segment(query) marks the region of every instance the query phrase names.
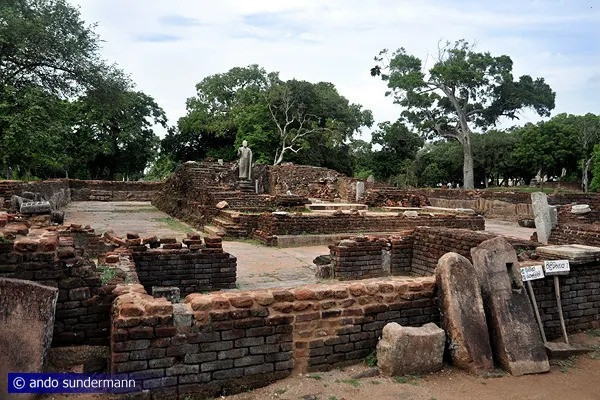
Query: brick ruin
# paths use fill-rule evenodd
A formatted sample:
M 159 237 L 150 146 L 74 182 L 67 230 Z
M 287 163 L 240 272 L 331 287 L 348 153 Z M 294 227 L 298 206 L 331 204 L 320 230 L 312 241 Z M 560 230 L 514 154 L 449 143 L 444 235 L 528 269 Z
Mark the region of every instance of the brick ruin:
M 113 312 L 111 342 L 112 357 L 111 370 L 115 372 L 128 372 L 142 381 L 143 387 L 161 395 L 198 394 L 208 396 L 229 393 L 264 385 L 287 376 L 294 371 L 321 371 L 358 362 L 372 352 L 383 327 L 390 320 L 406 325 L 416 325 L 439 320 L 438 310 L 434 305 L 434 278 L 398 278 L 384 281 L 303 287 L 287 290 L 270 290 L 216 294 L 190 294 L 181 305 L 150 297 L 139 287 L 118 287 Z
M 84 344 L 110 346 L 110 372 L 131 374 L 145 392 L 139 398 L 154 399 L 228 394 L 264 385 L 298 372 L 321 371 L 357 363 L 373 352 L 384 326 L 391 321 L 408 327 L 441 322 L 433 273 L 440 257 L 452 250 L 471 260 L 471 249 L 495 236 L 485 232 L 482 215 L 418 211 L 416 215 L 391 212 L 363 213 L 357 210 L 324 213 L 302 212 L 309 198 L 355 202 L 357 181 L 323 169 L 302 166 L 254 167 L 260 194 L 239 187 L 233 164 L 187 163 L 166 183 L 122 182 L 95 182 L 64 180 L 29 183 L 0 182 L 0 197 L 8 204 L 11 196 L 26 191 L 41 193 L 59 209 L 70 201 L 152 200 L 157 207 L 196 226 L 217 222 L 223 237 L 257 237 L 263 244 L 276 245 L 278 237 L 290 235 L 351 234 L 330 244 L 332 280 L 302 287 L 248 291 L 236 290 L 237 258 L 223 250 L 221 237 L 190 234 L 181 243 L 172 238 L 130 234 L 122 238 L 108 232 L 99 236 L 92 228 L 75 225 L 41 226 L 18 215 L 0 213 L 0 277 L 29 280 L 59 289 L 52 345 L 63 346 Z M 440 190 L 405 191 L 368 184 L 361 201 L 373 207 L 469 207 L 487 216 L 514 220 L 531 214 L 530 195 L 474 191 Z M 600 258 L 573 261 L 570 276 L 560 278 L 566 328 L 569 332 L 600 327 Z M 559 204 L 559 225 L 551 234 L 551 243 L 583 242 L 600 246 L 597 211 L 578 217 L 568 212 L 570 203 L 579 201 L 596 207 L 596 196 L 550 195 L 550 203 Z M 550 339 L 561 334 L 551 278 L 532 282 L 546 333 Z M 524 265 L 553 257 L 536 253 L 539 242 L 508 238 Z M 215 206 L 225 200 L 229 207 L 221 209 Z M 166 290 L 177 295 L 163 297 Z

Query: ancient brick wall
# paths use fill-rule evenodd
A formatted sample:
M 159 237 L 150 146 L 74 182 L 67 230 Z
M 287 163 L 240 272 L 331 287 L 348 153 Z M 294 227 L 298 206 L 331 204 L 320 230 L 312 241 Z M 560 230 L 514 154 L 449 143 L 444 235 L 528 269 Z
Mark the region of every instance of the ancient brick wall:
M 594 246 L 600 246 L 600 224 L 588 224 L 569 223 L 565 224 L 560 224 L 552 229 L 549 239 L 549 244 L 578 244 Z M 534 233 L 531 238 L 536 238 L 538 234 Z
M 334 278 L 342 281 L 380 277 L 386 275 L 383 266 L 383 251 L 391 247 L 386 239 L 371 237 L 357 237 L 350 240 L 342 240 L 330 246 L 330 252 L 333 269 L 332 272 Z
M 325 168 L 288 163 L 270 167 L 269 171 L 270 191 L 271 195 L 279 195 L 286 194 L 288 190 L 295 195 L 311 198 L 318 198 L 331 201 L 337 198 L 346 201 L 354 201 L 354 198 L 349 199 L 349 192 L 346 182 L 349 178 L 339 172 Z
M 426 205 L 438 207 L 457 208 L 470 208 L 487 217 L 513 221 L 525 218 L 533 218 L 530 193 L 483 190 L 437 189 L 416 189 L 382 188 L 377 187 L 367 190 L 362 201 L 373 207 L 392 206 L 419 207 Z M 574 203 L 591 205 L 592 209 L 600 210 L 600 195 L 596 194 L 572 193 L 557 193 L 548 195 L 548 202 L 552 205 L 562 205 Z
M 113 298 L 111 293 L 116 284 L 103 285 L 100 272 L 93 263 L 77 256 L 72 238 L 60 236 L 57 232 L 45 231 L 39 234 L 33 233 L 26 237 L 19 236 L 16 240 L 0 242 L 0 276 L 11 278 L 29 280 L 60 289 L 56 310 L 53 340 L 54 345 L 69 345 L 80 344 L 103 345 L 108 343 L 109 329 L 109 312 Z M 4 232 L 5 237 L 11 237 L 13 231 L 8 224 Z M 23 234 L 27 234 L 27 228 L 17 229 Z
M 59 237 L 67 237 L 71 238 L 74 247 L 76 251 L 77 255 L 88 258 L 103 259 L 106 254 L 107 253 L 115 249 L 117 245 L 106 240 L 100 235 L 96 234 L 94 229 L 88 226 L 83 227 L 77 224 L 66 225 L 58 228 Z
M 426 276 L 433 274 L 438 261 L 441 256 L 448 252 L 455 252 L 460 254 L 471 260 L 470 249 L 477 246 L 482 242 L 497 236 L 489 233 L 477 232 L 460 229 L 437 228 L 427 227 L 417 227 L 414 231 L 412 235 L 413 244 L 412 249 L 412 257 L 411 270 L 413 274 Z M 506 238 L 515 248 L 519 252 L 523 250 L 534 250 L 538 243 L 518 239 Z
M 66 206 L 70 200 L 70 194 L 68 180 L 64 179 L 57 179 L 55 180 L 37 181 L 23 182 L 25 181 L 0 180 L 0 208 L 10 209 L 10 200 L 13 195 L 22 196 L 23 192 L 27 192 L 40 193 L 44 199 L 48 200 L 56 210 Z
M 69 179 L 69 184 L 71 195 L 71 200 L 76 201 L 149 201 L 153 200 L 162 187 L 164 182 L 126 181 L 110 181 L 88 180 L 81 180 Z
M 397 232 L 421 226 L 438 226 L 479 230 L 484 230 L 484 220 L 481 216 L 471 215 L 420 215 L 416 217 L 409 217 L 394 214 L 386 215 L 366 215 L 346 213 L 340 214 L 302 213 L 280 215 L 264 213 L 259 220 L 256 236 L 266 243 L 273 242 L 272 236 L 282 235 L 321 234 L 367 232 Z
M 327 370 L 336 367 L 358 362 L 374 350 L 383 326 L 389 322 L 415 326 L 440 319 L 435 303 L 434 290 L 435 282 L 433 278 L 418 278 L 331 285 L 318 285 L 287 290 L 267 290 L 252 292 L 234 292 L 188 295 L 183 304 L 172 304 L 164 299 L 155 299 L 145 294 L 140 286 L 117 287 L 113 310 L 111 344 L 111 372 L 126 372 L 142 382 L 142 386 L 156 394 L 173 397 L 186 395 L 211 396 L 238 392 L 264 385 L 287 376 L 294 370 L 301 371 Z
M 181 243 L 168 243 L 167 248 L 153 249 L 148 249 L 144 246 L 137 248 L 133 253 L 133 259 L 138 278 L 147 291 L 151 293 L 153 286 L 173 286 L 178 287 L 183 295 L 198 292 L 214 290 L 235 288 L 236 276 L 236 258 L 222 250 L 221 238 L 217 237 L 205 238 L 205 248 L 194 249 L 188 248 L 183 248 Z
M 588 263 L 582 264 L 571 263 L 571 270 L 568 276 L 559 277 L 562 306 L 566 327 L 569 332 L 573 332 L 600 327 L 600 265 L 597 261 Z M 533 287 L 546 335 L 551 339 L 561 337 L 560 323 L 555 295 L 553 277 L 532 281 Z

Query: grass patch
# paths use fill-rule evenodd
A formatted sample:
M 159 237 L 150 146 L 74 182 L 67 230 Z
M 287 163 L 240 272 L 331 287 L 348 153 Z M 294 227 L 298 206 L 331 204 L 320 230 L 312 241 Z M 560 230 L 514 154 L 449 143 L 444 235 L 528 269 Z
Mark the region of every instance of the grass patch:
M 370 383 L 374 385 L 378 385 L 382 383 L 381 382 L 376 380 L 372 380 Z
M 103 264 L 99 264 L 96 269 L 100 271 L 100 277 L 102 285 L 104 285 L 111 281 L 117 277 L 117 269 Z
M 339 399 L 335 396 L 330 396 L 329 395 L 328 400 L 337 400 Z
M 406 375 L 402 376 L 396 376 L 392 379 L 397 383 L 402 384 L 405 384 L 418 385 L 418 381 L 422 378 L 421 377 L 420 375 Z
M 346 383 L 351 385 L 355 387 L 359 387 L 361 384 L 359 380 L 354 378 L 350 378 L 350 379 L 341 380 L 342 383 Z
M 112 210 L 112 212 L 117 213 L 137 213 L 152 212 L 156 212 L 157 210 L 156 208 L 152 207 L 139 207 L 141 208 L 121 209 L 116 209 Z
M 185 233 L 195 233 L 195 230 L 189 226 L 171 217 L 159 217 L 152 220 L 162 223 L 166 225 L 169 229 Z
M 279 389 L 275 389 L 275 393 L 276 395 L 280 395 L 284 394 L 287 390 L 287 388 L 277 388 Z
M 593 330 L 589 330 L 586 332 L 588 336 L 593 337 L 600 337 L 600 329 L 591 329 Z
M 308 375 L 307 377 L 315 380 L 321 380 L 322 378 L 322 376 L 318 374 L 310 374 L 312 375 Z
M 508 192 L 513 192 L 528 193 L 539 192 L 541 191 L 548 194 L 557 193 L 583 193 L 581 192 L 568 189 L 564 188 L 544 187 L 542 188 L 538 187 L 520 186 L 513 187 L 493 187 L 482 189 L 481 190 L 489 191 Z
M 250 238 L 223 238 L 224 241 L 231 242 L 236 242 L 249 244 L 257 246 L 263 246 L 263 245 L 259 240 Z
M 377 365 L 377 355 L 376 350 L 373 350 L 365 359 L 365 364 L 370 367 L 376 367 Z
M 562 360 L 551 360 L 550 364 L 559 367 L 560 371 L 563 373 L 568 373 L 570 369 L 575 367 L 576 360 L 575 357 L 570 357 L 570 358 Z

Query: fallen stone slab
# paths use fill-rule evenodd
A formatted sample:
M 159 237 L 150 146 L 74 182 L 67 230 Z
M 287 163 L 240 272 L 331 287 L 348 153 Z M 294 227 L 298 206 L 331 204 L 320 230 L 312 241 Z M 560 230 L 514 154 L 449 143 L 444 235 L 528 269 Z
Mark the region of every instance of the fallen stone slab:
M 502 237 L 498 237 L 482 242 L 478 247 L 470 249 L 474 267 L 481 285 L 483 302 L 487 317 L 491 338 L 491 343 L 495 358 L 502 368 L 513 375 L 520 375 L 547 372 L 550 368 L 539 328 L 536 322 L 531 304 L 522 282 L 517 255 L 513 247 Z
M 587 204 L 582 204 L 580 205 L 573 205 L 571 208 L 571 213 L 574 214 L 586 214 L 592 211 L 589 205 Z
M 58 296 L 58 289 L 41 285 L 30 281 L 6 278 L 0 278 L 0 390 L 4 391 L 7 387 L 7 372 L 41 372 L 51 344 L 54 324 L 55 309 Z M 18 399 L 31 398 L 35 396 L 20 394 L 1 398 L 5 399 Z
M 420 327 L 408 327 L 402 326 L 397 323 L 389 323 L 383 328 L 382 336 L 377 345 L 377 353 L 378 367 L 382 375 L 396 376 L 437 371 L 443 367 L 443 355 L 445 344 L 445 332 L 432 322 Z
M 568 344 L 563 342 L 547 342 L 545 345 L 546 353 L 550 359 L 566 359 L 571 357 L 580 355 L 588 353 L 595 351 L 595 349 L 581 344 L 576 344 L 572 343 Z
M 491 371 L 494 367 L 492 352 L 482 298 L 480 284 L 474 267 L 468 259 L 459 254 L 451 252 L 446 254 L 439 259 L 435 273 L 443 327 L 447 335 L 447 348 L 453 365 L 473 373 L 485 373 Z
M 19 211 L 23 214 L 50 214 L 52 211 L 52 207 L 49 201 L 40 201 L 38 202 L 23 202 L 20 207 Z

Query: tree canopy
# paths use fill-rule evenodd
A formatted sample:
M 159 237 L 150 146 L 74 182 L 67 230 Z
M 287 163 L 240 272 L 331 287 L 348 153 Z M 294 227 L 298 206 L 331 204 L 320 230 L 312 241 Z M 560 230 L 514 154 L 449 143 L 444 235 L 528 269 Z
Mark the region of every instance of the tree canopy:
M 9 176 L 25 178 L 35 176 L 42 177 L 69 176 L 100 179 L 139 178 L 156 154 L 158 139 L 152 128 L 157 124 L 166 126 L 166 115 L 151 97 L 137 90 L 129 78 L 115 66 L 105 62 L 99 55 L 99 38 L 91 27 L 82 21 L 79 11 L 64 0 L 8 0 L 0 3 L 0 99 L 0 168 Z
M 371 75 L 378 76 L 386 82 L 389 90 L 386 94 L 393 96 L 394 102 L 403 107 L 402 117 L 426 137 L 437 136 L 456 139 L 461 144 L 463 151 L 463 184 L 465 188 L 474 188 L 473 159 L 471 137 L 472 128 L 486 129 L 496 124 L 500 117 L 517 118 L 519 111 L 524 108 L 533 108 L 540 116 L 548 116 L 554 107 L 555 94 L 545 82 L 543 78 L 534 79 L 527 75 L 521 76 L 517 81 L 512 78 L 512 60 L 506 55 L 494 57 L 489 52 L 476 52 L 466 41 L 462 40 L 452 44 L 448 43 L 439 49 L 437 60 L 426 73 L 422 61 L 401 48 L 390 55 L 387 50 L 382 50 L 375 60 L 377 64 L 371 70 Z
M 178 130 L 170 133 L 162 142 L 163 151 L 178 161 L 182 161 L 210 156 L 231 159 L 235 158 L 235 148 L 244 140 L 248 141 L 254 152 L 254 159 L 261 163 L 279 164 L 283 161 L 293 161 L 310 165 L 327 166 L 351 173 L 351 164 L 340 165 L 340 157 L 348 159 L 350 150 L 347 141 L 364 127 L 372 125 L 372 114 L 357 104 L 352 104 L 338 92 L 333 84 L 326 82 L 313 83 L 295 79 L 283 81 L 276 72 L 268 72 L 255 64 L 244 68 L 236 67 L 225 73 L 208 76 L 196 85 L 197 95 L 187 100 L 187 114 L 178 121 Z

